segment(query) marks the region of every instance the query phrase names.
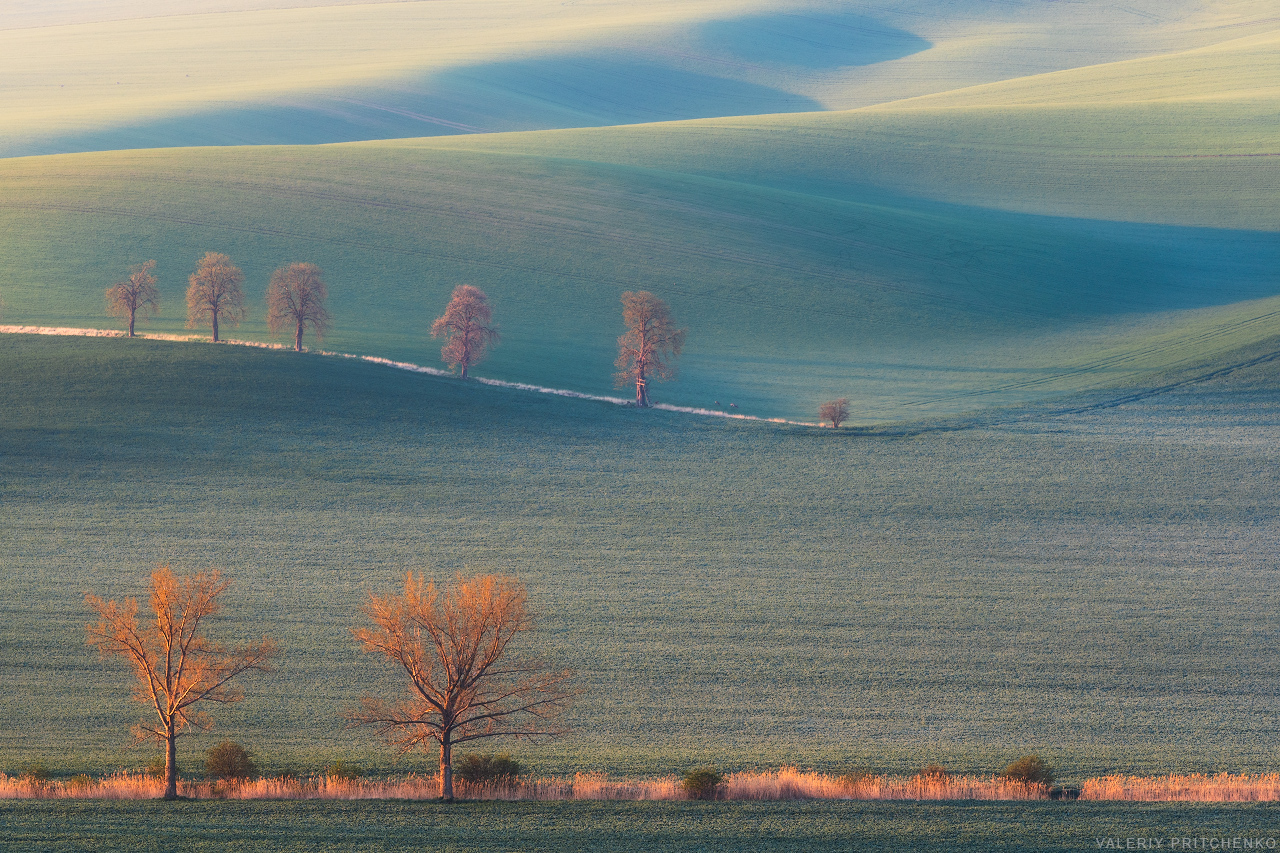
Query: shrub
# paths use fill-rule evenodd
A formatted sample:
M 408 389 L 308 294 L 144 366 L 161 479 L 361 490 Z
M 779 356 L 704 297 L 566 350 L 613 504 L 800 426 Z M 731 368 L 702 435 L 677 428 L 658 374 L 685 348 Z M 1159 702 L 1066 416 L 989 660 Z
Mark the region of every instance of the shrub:
M 1054 774 L 1052 768 L 1036 755 L 1027 755 L 1018 759 L 1006 767 L 1001 776 L 1007 780 L 1035 786 L 1048 787 L 1054 782 Z
M 454 763 L 454 775 L 459 781 L 473 785 L 505 785 L 515 783 L 523 769 L 520 763 L 507 754 L 492 755 L 493 754 L 467 754 Z
M 248 779 L 256 775 L 257 769 L 250 755 L 241 745 L 227 739 L 206 751 L 205 772 L 206 777 L 228 780 Z
M 326 772 L 329 778 L 334 779 L 350 781 L 362 778 L 365 775 L 363 769 L 353 763 L 340 759 L 329 765 Z
M 919 772 L 918 776 L 922 779 L 928 782 L 939 783 L 943 783 L 949 778 L 950 774 L 943 766 L 935 763 L 931 763 Z
M 71 777 L 66 783 L 66 787 L 69 791 L 76 792 L 82 792 L 87 790 L 92 786 L 93 782 L 92 778 L 87 774 L 82 773 Z
M 166 758 L 162 755 L 154 758 L 147 764 L 144 772 L 150 778 L 163 780 L 165 778 L 166 764 Z
M 46 766 L 40 762 L 33 762 L 26 765 L 21 768 L 19 777 L 21 781 L 31 784 L 43 784 L 49 780 L 50 774 Z
M 725 778 L 712 768 L 704 767 L 691 770 L 685 774 L 681 783 L 681 788 L 690 799 L 701 800 L 714 800 Z

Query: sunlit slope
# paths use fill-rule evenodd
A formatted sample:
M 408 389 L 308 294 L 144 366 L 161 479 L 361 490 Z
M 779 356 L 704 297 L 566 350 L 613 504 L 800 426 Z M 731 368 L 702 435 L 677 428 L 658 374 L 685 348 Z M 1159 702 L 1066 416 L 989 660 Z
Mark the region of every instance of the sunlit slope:
M 1280 228 L 1280 30 L 1208 48 L 1147 60 L 1115 63 L 850 111 L 816 114 L 739 117 L 661 125 L 463 139 L 429 139 L 405 145 L 543 155 L 635 165 L 849 198 L 881 192 L 960 204 L 1059 216 L 1262 230 Z
M 285 4 L 277 2 L 203 2 L 180 9 L 144 0 L 97 4 L 69 2 L 0 10 L 0 155 L 191 145 L 307 143 L 497 131 L 626 124 L 702 117 L 849 108 L 1057 70 L 1214 44 L 1267 27 L 1265 3 L 1144 0 L 1121 7 L 1098 0 L 1080 3 L 986 4 L 923 0 L 890 8 L 870 2 L 836 4 L 780 0 L 616 3 L 604 0 L 567 4 L 538 0 Z
M 252 301 L 259 303 L 272 268 L 297 259 L 318 262 L 330 280 L 336 329 L 326 346 L 438 365 L 438 347 L 426 333 L 456 283 L 478 283 L 492 296 L 505 339 L 480 374 L 596 393 L 608 392 L 623 289 L 651 289 L 667 299 L 689 335 L 680 381 L 655 389 L 656 399 L 687 405 L 737 404 L 745 414 L 810 418 L 820 399 L 850 395 L 860 420 L 897 419 L 1004 403 L 1110 382 L 1198 358 L 1275 332 L 1280 244 L 1272 233 L 1056 219 L 947 205 L 877 190 L 836 198 L 663 170 L 528 153 L 500 153 L 384 143 L 345 146 L 121 152 L 12 160 L 0 164 L 0 269 L 8 323 L 103 325 L 102 291 L 131 264 L 154 256 L 165 302 L 164 316 L 149 328 L 180 331 L 186 275 L 204 250 L 226 251 L 245 268 Z M 240 335 L 263 337 L 261 304 Z M 762 148 L 755 168 L 785 157 L 786 149 Z M 690 137 L 679 127 L 668 132 L 673 153 Z M 532 134 L 521 139 L 532 152 L 547 144 Z

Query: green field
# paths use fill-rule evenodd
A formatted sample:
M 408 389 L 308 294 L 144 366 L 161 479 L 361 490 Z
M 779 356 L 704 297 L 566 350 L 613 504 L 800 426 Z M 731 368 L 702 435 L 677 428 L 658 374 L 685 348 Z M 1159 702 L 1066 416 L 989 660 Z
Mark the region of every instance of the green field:
M 651 389 L 656 402 L 811 422 L 821 400 L 850 397 L 852 429 L 729 419 L 529 393 L 325 355 L 191 342 L 0 334 L 0 772 L 42 764 L 57 777 L 145 767 L 156 748 L 132 746 L 128 674 L 84 645 L 85 595 L 142 596 L 152 568 L 223 569 L 234 581 L 215 632 L 229 640 L 271 635 L 284 647 L 278 672 L 247 683 L 244 703 L 215 710 L 216 729 L 180 743 L 179 766 L 198 775 L 202 751 L 225 736 L 248 746 L 265 774 L 314 774 L 341 758 L 377 776 L 433 772 L 433 755 L 395 759 L 369 732 L 347 729 L 343 714 L 370 693 L 394 696 L 400 682 L 351 639 L 369 592 L 389 592 L 405 574 L 512 573 L 526 583 L 539 625 L 525 647 L 578 672 L 570 735 L 552 743 L 483 745 L 512 751 L 532 775 L 670 776 L 704 764 L 729 772 L 793 765 L 825 772 L 912 773 L 928 763 L 985 776 L 1034 751 L 1068 784 L 1105 773 L 1275 772 L 1280 755 L 1280 28 L 1272 0 L 792 2 L 788 0 L 438 0 L 395 2 L 319 0 L 13 0 L 0 7 L 0 324 L 104 328 L 103 290 L 139 261 L 156 258 L 163 312 L 141 330 L 182 333 L 185 280 L 202 253 L 223 251 L 244 268 L 251 316 L 227 337 L 268 341 L 261 296 L 273 268 L 303 260 L 324 268 L 335 326 L 323 349 L 440 367 L 428 329 L 458 283 L 487 291 L 504 338 L 478 376 L 608 396 L 624 291 L 653 290 L 689 331 L 678 379 Z M 629 850 L 1098 849 L 1105 838 L 1275 837 L 1275 807 L 1070 803 L 630 803 L 182 802 L 0 802 L 0 850 Z
M 219 730 L 184 747 L 188 755 L 227 735 L 258 751 L 264 770 L 312 771 L 342 756 L 387 773 L 391 756 L 364 735 L 343 730 L 341 711 L 390 679 L 348 637 L 367 590 L 388 590 L 404 572 L 505 571 L 522 577 L 542 618 L 537 647 L 580 672 L 586 692 L 570 717 L 576 734 L 557 745 L 517 748 L 536 774 L 591 769 L 630 774 L 673 773 L 706 761 L 730 770 L 793 763 L 838 771 L 864 766 L 903 773 L 933 760 L 984 774 L 1037 749 L 1072 780 L 1111 771 L 1270 770 L 1277 760 L 1276 538 L 1275 361 L 1112 408 L 1022 409 L 920 429 L 846 432 L 732 422 L 485 388 L 346 360 L 198 344 L 5 336 L 0 341 L 0 493 L 4 494 L 0 726 L 0 768 L 40 760 L 59 774 L 146 764 L 150 751 L 127 749 L 135 707 L 118 668 L 101 666 L 83 644 L 84 594 L 139 595 L 153 565 L 221 566 L 236 579 L 223 628 L 229 636 L 275 635 L 287 649 L 279 673 L 251 687 L 249 700 L 220 714 Z M 401 763 L 399 771 L 429 769 L 430 757 Z M 1234 357 L 1243 361 L 1273 351 L 1273 344 Z
M 0 804 L 0 849 L 47 852 L 96 851 L 104 847 L 175 851 L 239 849 L 377 851 L 480 851 L 485 850 L 558 851 L 714 851 L 720 853 L 771 851 L 952 850 L 956 851 L 1019 850 L 1067 851 L 1094 850 L 1107 839 L 1161 838 L 1167 850 L 1171 838 L 1266 839 L 1276 837 L 1277 814 L 1274 807 L 1169 804 L 773 803 L 471 803 L 445 807 L 434 804 L 390 802 L 320 803 L 270 803 L 210 802 L 188 804 L 27 802 Z

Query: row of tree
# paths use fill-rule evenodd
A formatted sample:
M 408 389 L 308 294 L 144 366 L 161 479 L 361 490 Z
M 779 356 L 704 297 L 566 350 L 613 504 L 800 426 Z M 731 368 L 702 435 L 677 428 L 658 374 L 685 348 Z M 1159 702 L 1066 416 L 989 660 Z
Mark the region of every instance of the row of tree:
M 615 387 L 635 387 L 635 405 L 651 407 L 648 385 L 652 381 L 670 380 L 675 377 L 675 360 L 682 351 L 687 330 L 677 327 L 666 302 L 647 291 L 622 293 L 624 334 L 618 338 Z M 431 326 L 432 338 L 443 338 L 441 359 L 464 379 L 501 339 L 487 295 L 478 287 L 467 284 L 456 286 L 444 313 Z M 332 319 L 325 306 L 328 292 L 319 268 L 312 263 L 294 263 L 274 271 L 267 292 L 267 323 L 273 335 L 288 327 L 294 333 L 295 350 L 301 351 L 304 332 L 309 328 L 322 339 Z M 244 274 L 224 254 L 209 252 L 201 259 L 189 279 L 187 328 L 211 326 L 213 342 L 219 342 L 219 324 L 237 324 L 247 316 L 243 291 Z M 108 312 L 128 320 L 128 336 L 133 337 L 137 314 L 152 315 L 160 309 L 153 259 L 132 268 L 129 277 L 106 290 Z M 822 403 L 818 417 L 838 428 L 849 417 L 847 398 Z
M 666 303 L 648 291 L 622 293 L 623 319 L 627 330 L 618 340 L 617 372 L 614 376 L 615 386 L 621 388 L 635 385 L 636 406 L 647 407 L 651 405 L 648 392 L 648 382 L 675 378 L 675 359 L 682 351 L 687 330 L 677 328 Z M 489 347 L 498 342 L 499 335 L 486 294 L 474 285 L 460 285 L 454 290 L 445 314 L 436 320 L 432 327 L 432 337 L 445 337 L 441 358 L 453 369 L 461 369 L 461 378 L 467 378 L 469 369 L 484 358 Z
M 278 269 L 272 275 L 266 294 L 268 327 L 274 335 L 286 328 L 293 330 L 296 350 L 301 351 L 304 331 L 309 327 L 320 338 L 328 328 L 331 318 L 325 307 L 327 289 L 318 267 L 311 263 L 294 263 Z M 201 258 L 189 279 L 187 294 L 187 328 L 211 326 L 213 342 L 220 342 L 220 325 L 237 325 L 248 316 L 243 289 L 244 274 L 224 253 L 208 252 Z M 112 285 L 106 292 L 107 309 L 110 314 L 127 320 L 128 337 L 135 337 L 135 325 L 138 315 L 153 316 L 159 311 L 160 298 L 153 272 L 157 261 L 148 260 L 131 268 L 128 278 Z
M 535 657 L 518 657 L 509 646 L 534 625 L 524 586 L 513 578 L 491 575 L 457 579 L 442 588 L 408 572 L 402 592 L 379 596 L 370 593 L 364 612 L 371 623 L 352 632 L 363 649 L 395 663 L 407 677 L 407 697 L 395 702 L 371 696 L 347 714 L 350 725 L 373 727 L 402 754 L 417 748 L 439 747 L 441 799 L 453 800 L 452 747 L 461 743 L 502 736 L 521 738 L 554 737 L 564 732 L 553 723 L 574 694 L 568 670 L 554 669 Z M 177 798 L 177 741 L 186 734 L 213 726 L 207 706 L 238 702 L 245 696 L 235 681 L 245 674 L 269 672 L 281 650 L 270 638 L 231 647 L 209 639 L 205 624 L 220 611 L 220 599 L 230 583 L 215 570 L 179 576 L 163 565 L 150 576 L 150 613 L 140 621 L 136 599 L 106 601 L 90 593 L 85 599 L 99 620 L 87 626 L 87 640 L 105 658 L 122 658 L 133 668 L 133 696 L 149 707 L 148 720 L 133 729 L 138 740 L 157 740 L 165 747 L 165 799 Z

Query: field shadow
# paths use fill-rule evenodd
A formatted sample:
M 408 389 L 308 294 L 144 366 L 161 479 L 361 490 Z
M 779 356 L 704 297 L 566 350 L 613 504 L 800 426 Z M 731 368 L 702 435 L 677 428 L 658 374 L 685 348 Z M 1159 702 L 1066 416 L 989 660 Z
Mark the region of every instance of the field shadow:
M 699 34 L 703 45 L 711 51 L 727 53 L 743 61 L 771 65 L 782 65 L 814 71 L 869 65 L 899 59 L 930 48 L 932 43 L 917 35 L 885 24 L 863 15 L 844 13 L 829 14 L 812 12 L 772 14 L 711 22 L 702 26 Z
M 643 56 L 613 57 L 600 54 L 501 62 L 454 69 L 378 87 L 306 94 L 264 102 L 227 102 L 195 113 L 38 140 L 0 141 L 0 157 L 142 148 L 271 144 L 312 144 L 477 133 L 617 125 L 723 116 L 821 110 L 821 105 L 810 98 L 767 86 L 679 68 Z

